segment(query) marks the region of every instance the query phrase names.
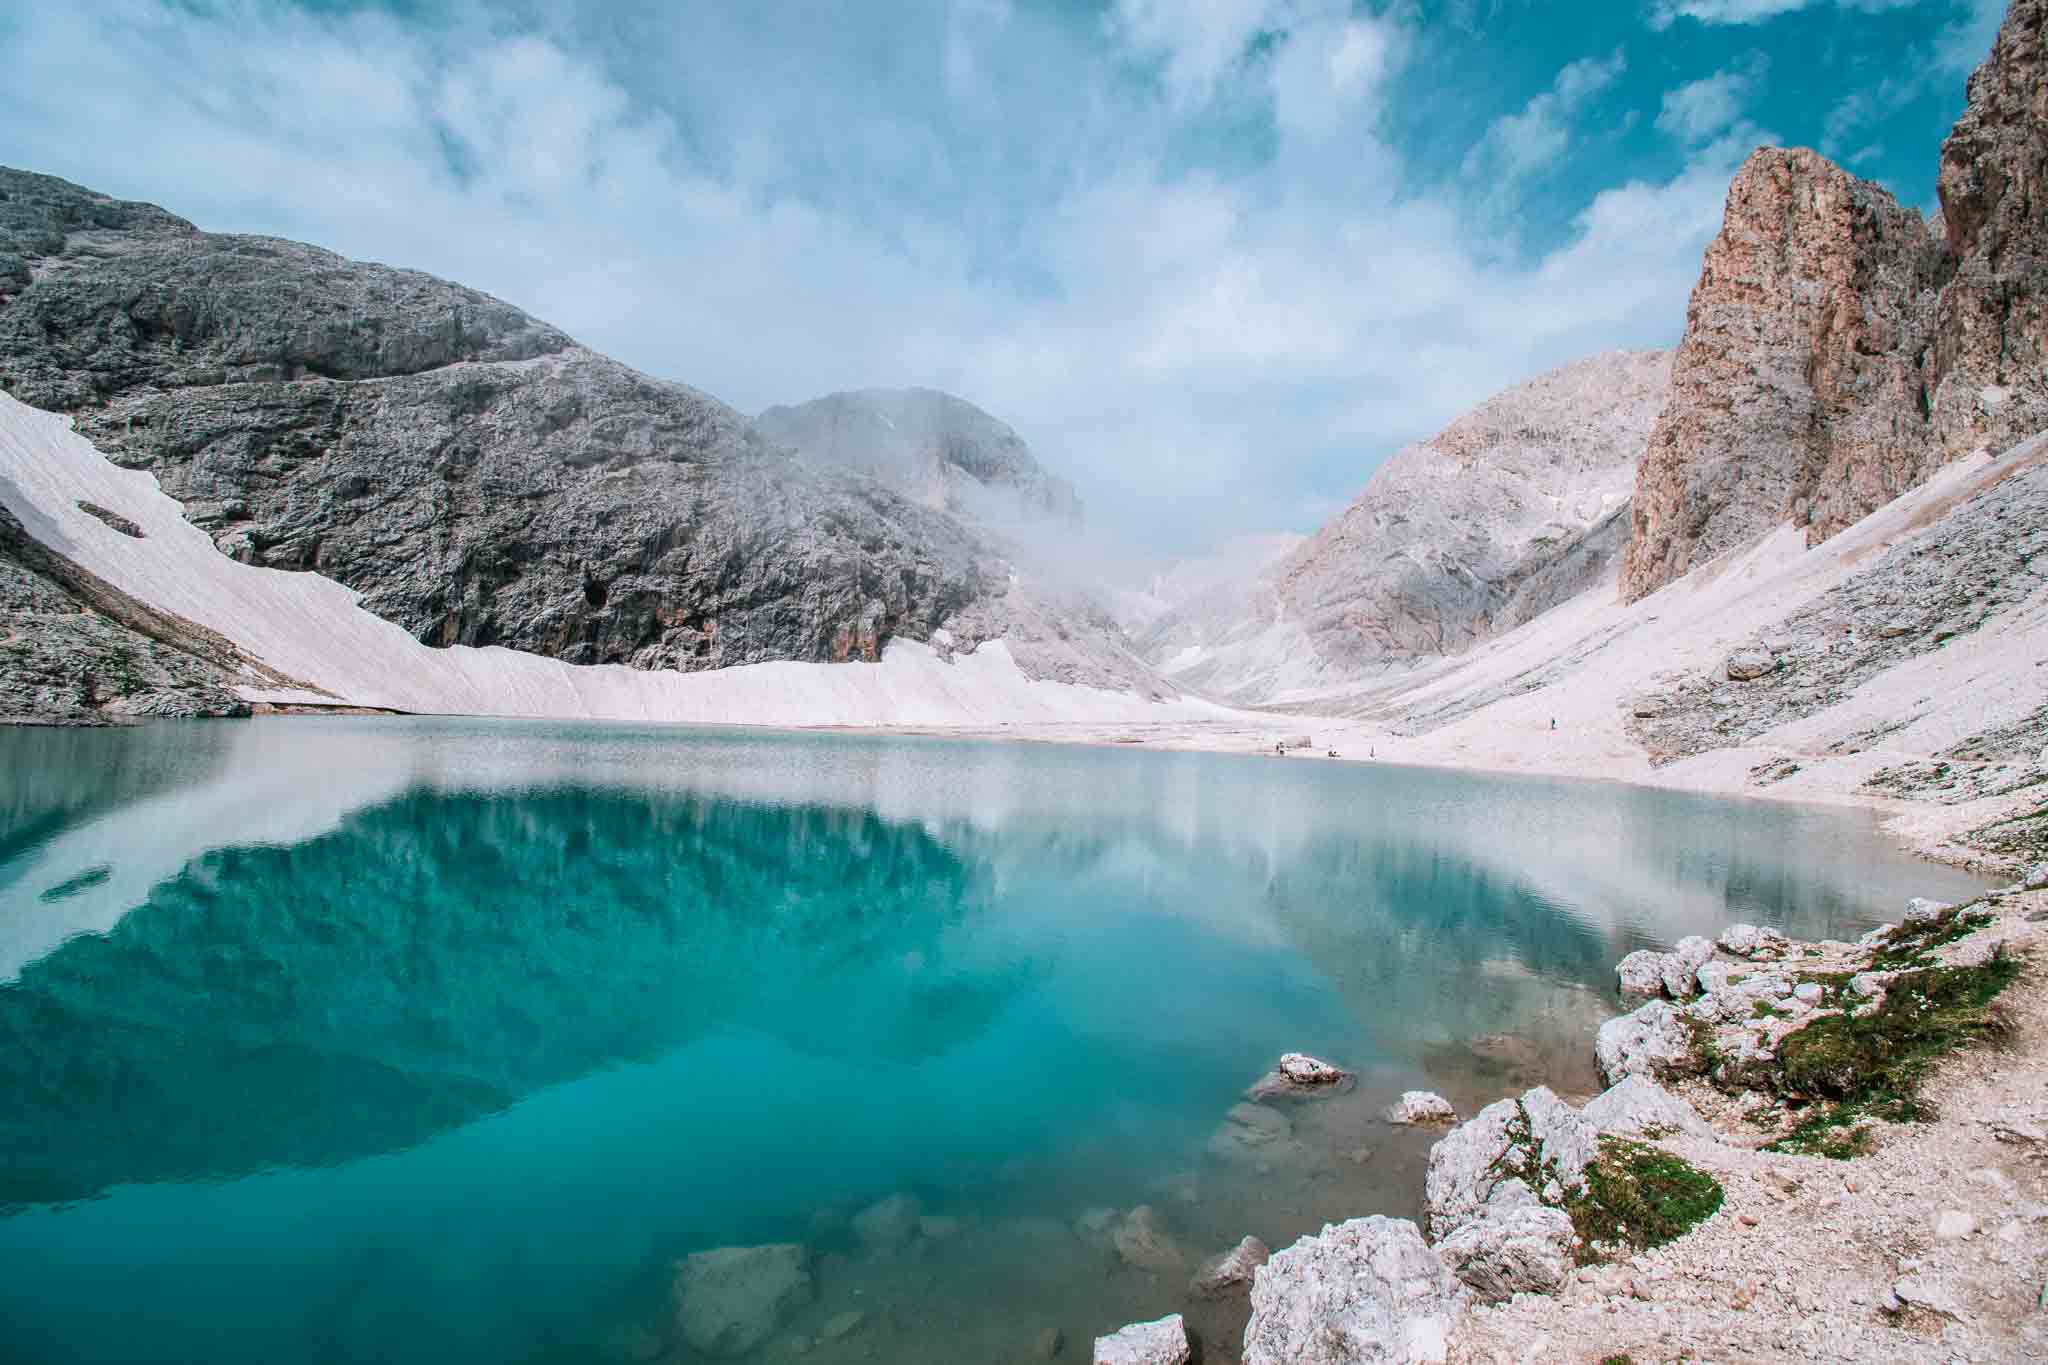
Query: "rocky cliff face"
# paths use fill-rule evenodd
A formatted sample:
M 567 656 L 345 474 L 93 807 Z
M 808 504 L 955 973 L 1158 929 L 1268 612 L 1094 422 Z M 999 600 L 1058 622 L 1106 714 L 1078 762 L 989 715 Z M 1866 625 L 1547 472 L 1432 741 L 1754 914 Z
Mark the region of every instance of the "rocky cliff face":
M 768 408 L 755 421 L 756 430 L 771 444 L 792 448 L 807 461 L 861 471 L 929 507 L 980 520 L 1002 522 L 1055 518 L 1078 522 L 1083 508 L 1071 484 L 1043 469 L 1025 442 L 1007 425 L 972 404 L 939 391 L 913 389 L 842 392 L 799 405 Z
M 2048 0 L 2013 0 L 1991 54 L 1969 81 L 1969 104 L 1944 146 L 1937 184 L 1954 275 L 1937 304 L 1933 321 L 1934 423 L 1950 456 L 1980 447 L 1998 450 L 2048 427 Z
M 891 637 L 925 638 L 952 614 L 1006 590 L 1001 563 L 958 523 L 852 472 L 803 464 L 766 446 L 736 412 L 688 387 L 640 376 L 498 300 L 425 275 L 352 261 L 293 242 L 205 233 L 156 207 L 113 201 L 52 178 L 0 169 L 0 385 L 29 404 L 65 412 L 116 462 L 149 469 L 226 553 L 256 565 L 319 571 L 363 593 L 363 605 L 431 644 L 503 645 L 578 662 L 695 670 L 764 660 L 876 658 Z
M 1977 449 L 2001 449 L 2048 424 L 2048 321 L 2040 297 L 2048 253 L 2048 108 L 2043 89 L 2045 0 L 2015 0 L 1991 57 L 1970 81 L 1970 106 L 1945 145 L 1940 181 L 1944 225 L 1937 231 L 1875 184 L 1857 180 L 1810 150 L 1760 149 L 1731 186 L 1723 229 L 1708 251 L 1674 369 L 1671 400 L 1643 455 L 1634 502 L 1632 538 L 1622 571 L 1623 594 L 1632 601 L 1790 519 L 1816 544 L 1923 481 L 1941 464 Z
M 1253 586 L 1164 614 L 1140 638 L 1141 649 L 1176 680 L 1251 700 L 1334 685 L 1420 658 L 1449 656 L 1521 624 L 1609 577 L 1625 538 L 1628 501 L 1637 456 L 1666 399 L 1671 361 L 1669 352 L 1616 352 L 1566 366 L 1494 397 L 1435 436 L 1392 456 L 1353 503 Z

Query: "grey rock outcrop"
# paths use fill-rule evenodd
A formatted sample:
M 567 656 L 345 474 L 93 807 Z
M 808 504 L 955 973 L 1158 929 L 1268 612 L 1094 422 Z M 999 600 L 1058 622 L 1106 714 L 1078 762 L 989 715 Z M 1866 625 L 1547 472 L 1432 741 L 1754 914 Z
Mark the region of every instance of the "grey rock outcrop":
M 255 565 L 320 571 L 363 593 L 363 605 L 429 644 L 503 645 L 570 661 L 691 670 L 776 659 L 874 659 L 893 637 L 926 639 L 952 615 L 1008 589 L 999 559 L 956 522 L 854 473 L 804 464 L 769 448 L 736 412 L 685 386 L 640 376 L 496 299 L 422 274 L 357 262 L 290 241 L 204 233 L 157 207 L 113 201 L 51 177 L 0 170 L 0 384 L 26 403 L 73 414 L 80 430 L 119 463 L 150 470 L 225 552 Z
M 1071 483 L 1047 472 L 1015 430 L 969 402 L 936 390 L 915 388 L 847 391 L 797 405 L 768 408 L 754 420 L 755 429 L 771 444 L 792 448 L 806 461 L 858 470 L 932 508 L 979 520 L 1003 523 L 1050 518 L 1078 522 L 1084 512 Z
M 1596 1066 L 1603 1079 L 1610 1085 L 1637 1074 L 1654 1080 L 1697 1073 L 1700 1064 L 1689 1018 L 1665 1000 L 1651 1000 L 1631 1013 L 1608 1020 L 1599 1028 L 1595 1043 Z
M 1445 1360 L 1450 1332 L 1466 1301 L 1464 1291 L 1412 1222 L 1376 1216 L 1330 1226 L 1274 1255 L 1258 1272 L 1251 1294 L 1252 1314 L 1244 1335 L 1243 1365 L 1414 1365 Z
M 1431 1233 L 1441 1241 L 1471 1222 L 1510 1210 L 1537 1205 L 1559 1206 L 1584 1187 L 1584 1169 L 1598 1157 L 1598 1130 L 1546 1088 L 1538 1086 L 1517 1099 L 1496 1101 L 1436 1144 L 1431 1150 L 1424 1189 Z
M 275 684 L 297 685 L 255 665 L 220 636 L 183 618 L 146 606 L 33 539 L 12 512 L 0 505 L 0 717 L 95 724 L 122 717 L 228 717 L 249 715 L 250 707 L 231 690 L 235 683 L 260 678 Z
M 1860 181 L 1809 150 L 1765 148 L 1752 155 L 1730 188 L 1723 229 L 1708 250 L 1673 372 L 1671 400 L 1644 453 L 1635 489 L 1632 536 L 1620 577 L 1624 597 L 1632 601 L 1789 520 L 1816 544 L 1925 480 L 1944 463 L 1979 449 L 1996 452 L 2048 426 L 2048 223 L 2038 209 L 2048 188 L 2048 0 L 2013 0 L 1992 53 L 1969 81 L 1969 104 L 1944 146 L 1937 185 L 1943 208 L 1938 231 L 1876 184 Z
M 677 1327 L 684 1342 L 696 1353 L 716 1358 L 732 1358 L 748 1354 L 764 1343 L 788 1315 L 812 1300 L 815 1290 L 804 1248 L 796 1243 L 722 1248 L 693 1254 L 675 1267 L 674 1291 L 677 1302 Z
M 1482 1303 L 1502 1302 L 1517 1293 L 1553 1293 L 1563 1285 L 1574 1267 L 1573 1251 L 1576 1235 L 1570 1217 L 1559 1208 L 1524 1206 L 1487 1214 L 1464 1224 L 1436 1245 L 1437 1254 Z
M 1939 519 L 1900 538 L 1770 629 L 1776 668 L 1755 680 L 1732 684 L 1716 670 L 1666 674 L 1633 699 L 1623 725 L 1658 764 L 1738 743 L 1834 706 L 1871 678 L 2019 612 L 2048 581 L 2048 440 L 2036 439 L 2016 448 L 1984 472 Z M 1979 736 L 1944 755 L 1943 775 L 1975 768 L 2004 767 L 2022 756 L 2030 766 L 2040 749 L 2038 722 L 2003 737 Z M 1916 773 L 1887 770 L 1872 777 L 1873 789 L 1911 787 Z M 1878 742 L 1878 734 L 1841 742 L 1844 749 Z
M 1690 1104 L 1642 1075 L 1629 1075 L 1587 1104 L 1580 1115 L 1598 1131 L 1653 1138 L 1671 1133 L 1712 1139 L 1717 1135 Z
M 1237 592 L 1212 593 L 1159 616 L 1136 638 L 1142 655 L 1178 682 L 1239 700 L 1258 701 L 1283 688 L 1329 688 L 1408 661 L 1455 656 L 1610 578 L 1627 535 L 1627 507 L 1637 459 L 1667 395 L 1671 358 L 1669 352 L 1617 352 L 1578 362 L 1503 391 L 1430 438 L 1390 457 L 1350 506 L 1260 578 Z

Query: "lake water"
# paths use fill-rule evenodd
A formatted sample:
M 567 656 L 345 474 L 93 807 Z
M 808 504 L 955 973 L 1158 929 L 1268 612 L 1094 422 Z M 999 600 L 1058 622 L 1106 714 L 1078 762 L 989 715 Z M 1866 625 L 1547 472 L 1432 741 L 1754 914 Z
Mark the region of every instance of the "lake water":
M 1390 1127 L 1378 1116 L 1400 1089 L 1427 1085 L 1469 1107 L 1539 1080 L 1589 1093 L 1591 1032 L 1613 1010 L 1611 964 L 1629 950 L 1751 919 L 1810 936 L 1853 936 L 1919 894 L 1952 899 L 1976 883 L 1895 852 L 1866 815 L 1624 788 L 1277 758 L 855 736 L 460 721 L 277 719 L 101 731 L 0 731 L 0 1359 L 45 1362 L 590 1362 L 631 1358 L 668 1319 L 670 1263 L 698 1249 L 795 1240 L 809 1244 L 817 1293 L 752 1359 L 807 1362 L 1024 1360 L 1050 1327 L 1081 1357 L 1092 1334 L 1175 1310 L 1220 1343 L 1242 1330 L 1243 1306 L 1190 1304 L 1183 1270 L 1133 1268 L 1075 1228 L 1089 1208 L 1149 1204 L 1192 1262 L 1252 1232 L 1277 1247 L 1335 1217 L 1416 1213 L 1429 1134 Z M 1311 1050 L 1360 1072 L 1355 1091 L 1288 1110 L 1289 1133 L 1258 1145 L 1216 1136 L 1247 1085 L 1287 1049 Z M 899 1244 L 862 1243 L 848 1216 L 900 1192 L 936 1221 Z M 844 1338 L 818 1340 L 826 1321 L 863 1314 Z

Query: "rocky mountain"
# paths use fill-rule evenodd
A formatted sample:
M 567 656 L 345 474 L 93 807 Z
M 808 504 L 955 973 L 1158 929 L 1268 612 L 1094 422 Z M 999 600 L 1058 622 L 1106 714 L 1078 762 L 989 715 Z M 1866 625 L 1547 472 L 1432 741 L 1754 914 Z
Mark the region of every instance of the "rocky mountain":
M 1816 544 L 1920 483 L 1945 462 L 1976 450 L 2001 449 L 2048 424 L 2048 312 L 2041 297 L 2048 274 L 2048 0 L 2014 0 L 1991 56 L 1969 81 L 1969 106 L 1944 146 L 1939 181 L 1942 223 L 1932 227 L 1876 184 L 1857 180 L 1812 151 L 1763 148 L 1750 158 L 1731 185 L 1723 229 L 1708 250 L 1673 371 L 1672 396 L 1642 458 L 1621 588 L 1631 601 L 1790 519 Z
M 503 645 L 573 661 L 689 670 L 774 659 L 874 659 L 893 636 L 924 639 L 953 613 L 1006 587 L 1000 564 L 956 522 L 850 472 L 812 467 L 769 449 L 735 411 L 685 386 L 644 377 L 489 296 L 435 279 L 279 240 L 206 233 L 154 206 L 117 202 L 49 177 L 0 170 L 0 386 L 32 405 L 64 412 L 117 463 L 150 470 L 226 553 L 251 564 L 318 571 L 363 593 L 363 605 L 430 644 Z
M 1070 483 L 1045 471 L 1015 430 L 969 402 L 939 391 L 913 388 L 842 392 L 794 406 L 771 407 L 755 419 L 755 429 L 771 444 L 792 448 L 808 462 L 853 469 L 873 477 L 926 506 L 982 521 L 1005 523 L 1051 518 L 1080 521 L 1083 507 Z
M 1138 638 L 1141 652 L 1178 682 L 1242 700 L 1269 700 L 1336 687 L 1416 660 L 1456 655 L 1609 578 L 1626 537 L 1628 500 L 1638 454 L 1665 400 L 1671 361 L 1666 352 L 1616 352 L 1563 367 L 1497 395 L 1438 434 L 1391 457 L 1349 507 L 1257 580 L 1162 615 Z

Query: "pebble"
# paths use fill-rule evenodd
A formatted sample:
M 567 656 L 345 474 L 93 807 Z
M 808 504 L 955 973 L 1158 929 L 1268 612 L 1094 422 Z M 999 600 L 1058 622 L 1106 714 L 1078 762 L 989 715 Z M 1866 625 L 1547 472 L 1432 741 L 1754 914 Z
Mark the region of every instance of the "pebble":
M 1978 1232 L 1979 1224 L 1975 1216 L 1965 1211 L 1952 1209 L 1941 1212 L 1935 1220 L 1934 1235 L 1938 1241 L 1956 1241 L 1966 1239 Z
M 846 1337 L 859 1329 L 866 1320 L 866 1312 L 859 1310 L 848 1310 L 835 1315 L 824 1323 L 820 1330 L 822 1338 L 829 1340 L 836 1340 Z

